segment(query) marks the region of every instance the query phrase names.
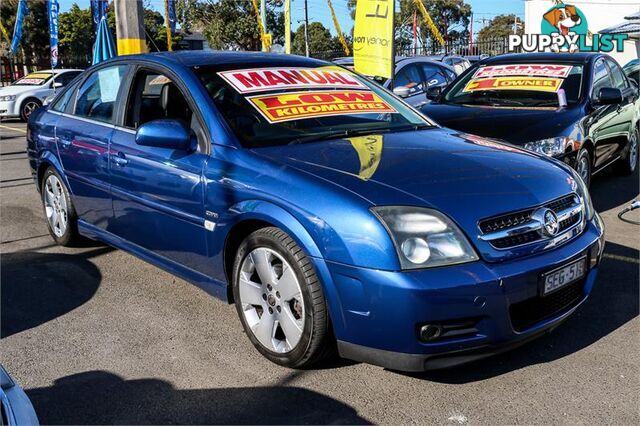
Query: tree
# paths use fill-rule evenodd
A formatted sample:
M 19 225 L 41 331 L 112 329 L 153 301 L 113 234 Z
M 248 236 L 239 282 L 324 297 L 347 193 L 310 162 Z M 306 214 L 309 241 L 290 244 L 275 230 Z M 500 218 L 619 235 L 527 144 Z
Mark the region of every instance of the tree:
M 31 13 L 24 18 L 22 38 L 18 52 L 24 52 L 25 58 L 27 60 L 46 63 L 50 57 L 49 30 L 47 4 L 45 0 L 36 0 L 27 2 Z M 0 3 L 0 20 L 11 38 L 13 33 L 18 5 L 19 0 L 2 0 Z
M 59 54 L 62 61 L 72 58 L 74 62 L 82 57 L 90 57 L 95 39 L 95 34 L 93 30 L 93 19 L 90 9 L 80 9 L 78 5 L 74 3 L 69 11 L 60 13 L 59 18 Z
M 481 42 L 497 38 L 505 38 L 514 33 L 514 25 L 517 19 L 516 15 L 510 14 L 512 15 L 499 15 L 494 18 L 483 28 L 478 32 L 477 41 Z M 516 33 L 520 35 L 524 34 L 524 29 L 522 25 L 517 25 Z
M 314 54 L 342 50 L 340 43 L 337 37 L 332 37 L 330 32 L 321 22 L 312 22 L 308 24 L 309 51 Z M 304 25 L 300 25 L 294 34 L 292 42 L 292 53 L 301 55 L 305 55 L 305 38 Z

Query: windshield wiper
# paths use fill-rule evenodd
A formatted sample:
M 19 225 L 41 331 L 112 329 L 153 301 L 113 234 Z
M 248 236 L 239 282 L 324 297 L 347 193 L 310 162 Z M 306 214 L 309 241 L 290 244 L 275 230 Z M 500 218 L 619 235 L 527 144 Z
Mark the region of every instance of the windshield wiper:
M 415 131 L 428 128 L 432 128 L 435 126 L 426 123 L 422 124 L 415 124 L 403 126 L 378 128 L 356 130 L 354 129 L 347 129 L 339 131 L 316 134 L 306 136 L 294 139 L 289 142 L 288 145 L 293 145 L 332 139 L 342 139 L 350 137 L 361 136 L 380 133 L 393 132 Z

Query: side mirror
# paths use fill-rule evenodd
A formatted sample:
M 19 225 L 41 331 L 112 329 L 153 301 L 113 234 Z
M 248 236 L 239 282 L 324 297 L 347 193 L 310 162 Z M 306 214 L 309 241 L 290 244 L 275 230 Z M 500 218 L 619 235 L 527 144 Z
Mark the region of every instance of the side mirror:
M 144 146 L 190 151 L 194 150 L 195 146 L 195 142 L 192 138 L 190 129 L 181 121 L 173 119 L 160 119 L 145 123 L 137 129 L 135 139 L 136 144 Z
M 594 100 L 594 104 L 597 106 L 606 105 L 611 105 L 620 104 L 623 99 L 621 90 L 616 88 L 601 88 Z
M 404 98 L 408 97 L 410 93 L 410 89 L 404 86 L 393 87 L 393 93 L 402 98 Z
M 442 88 L 443 87 L 439 86 L 428 87 L 426 94 L 427 99 L 431 100 L 435 100 L 439 98 L 442 92 Z
M 65 86 L 62 83 L 58 82 L 54 82 L 52 86 L 54 88 L 61 88 Z

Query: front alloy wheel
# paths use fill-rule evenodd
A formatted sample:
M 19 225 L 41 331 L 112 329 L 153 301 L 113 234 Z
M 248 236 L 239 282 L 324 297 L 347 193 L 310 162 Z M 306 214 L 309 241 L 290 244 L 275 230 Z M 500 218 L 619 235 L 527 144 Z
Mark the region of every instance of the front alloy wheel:
M 629 135 L 628 142 L 627 155 L 618 162 L 618 171 L 622 174 L 628 175 L 634 173 L 637 167 L 638 163 L 639 149 L 638 145 L 640 142 L 640 137 L 639 133 L 640 131 L 637 126 Z
M 254 232 L 243 241 L 236 255 L 234 266 L 233 293 L 237 311 L 246 333 L 258 351 L 273 362 L 284 366 L 296 368 L 305 367 L 325 357 L 331 348 L 329 319 L 325 300 L 319 280 L 309 259 L 302 250 L 288 235 L 278 228 L 268 227 Z
M 27 99 L 23 104 L 21 108 L 20 113 L 22 121 L 27 122 L 31 114 L 37 109 L 43 105 L 36 99 Z
M 576 170 L 580 176 L 587 187 L 590 185 L 591 175 L 591 161 L 589 153 L 583 149 L 578 154 L 576 161 Z

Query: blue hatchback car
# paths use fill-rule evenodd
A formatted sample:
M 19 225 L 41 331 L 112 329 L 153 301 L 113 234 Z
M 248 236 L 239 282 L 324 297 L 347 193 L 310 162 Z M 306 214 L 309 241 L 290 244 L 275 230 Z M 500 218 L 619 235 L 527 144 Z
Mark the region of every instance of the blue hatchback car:
M 83 236 L 118 247 L 179 276 L 234 305 L 253 345 L 269 360 L 288 367 L 306 367 L 337 350 L 344 357 L 405 371 L 436 369 L 471 361 L 520 345 L 556 327 L 582 304 L 592 290 L 604 246 L 603 225 L 579 176 L 560 162 L 505 144 L 441 128 L 389 92 L 337 65 L 302 57 L 255 53 L 184 52 L 120 57 L 89 68 L 48 105 L 31 115 L 27 137 L 29 161 L 52 237 L 61 245 L 71 245 Z

